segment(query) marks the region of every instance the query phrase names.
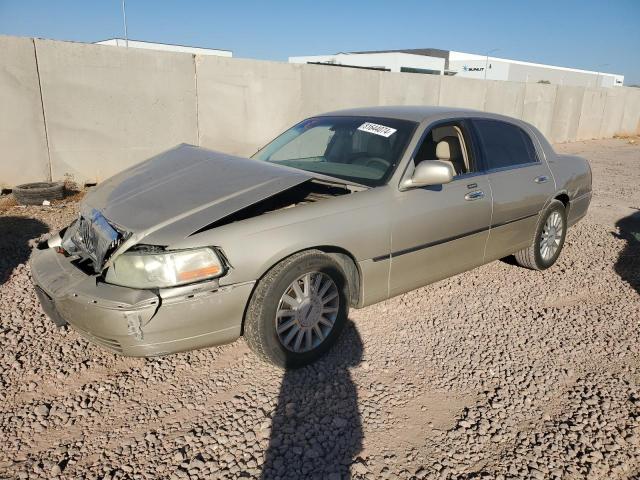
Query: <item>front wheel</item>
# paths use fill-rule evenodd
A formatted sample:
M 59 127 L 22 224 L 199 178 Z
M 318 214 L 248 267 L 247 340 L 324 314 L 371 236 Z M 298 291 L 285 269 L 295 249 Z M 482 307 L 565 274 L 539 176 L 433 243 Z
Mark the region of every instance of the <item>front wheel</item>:
M 515 258 L 518 264 L 524 267 L 537 270 L 543 270 L 552 266 L 556 261 L 559 256 L 564 244 L 567 228 L 567 219 L 566 210 L 564 204 L 557 200 L 553 200 L 542 214 L 536 229 L 532 244 L 527 248 L 515 253 Z
M 276 265 L 258 282 L 248 306 L 245 319 L 244 336 L 250 348 L 264 360 L 284 368 L 296 368 L 311 363 L 328 351 L 338 338 L 347 321 L 349 292 L 345 274 L 337 262 L 322 252 L 313 250 L 295 254 Z

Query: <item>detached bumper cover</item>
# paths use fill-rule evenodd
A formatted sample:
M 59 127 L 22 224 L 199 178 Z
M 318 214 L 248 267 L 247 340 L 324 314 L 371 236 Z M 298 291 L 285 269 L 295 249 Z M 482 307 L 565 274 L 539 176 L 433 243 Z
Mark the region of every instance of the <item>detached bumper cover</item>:
M 88 275 L 72 263 L 73 258 L 56 253 L 54 249 L 34 250 L 30 263 L 33 280 L 44 311 L 57 325 L 67 322 L 86 339 L 116 352 L 129 356 L 156 356 L 231 342 L 239 337 L 245 308 L 253 287 L 253 282 L 221 287 L 215 282 L 162 290 L 157 293 L 149 290 L 138 290 L 97 282 L 95 276 Z

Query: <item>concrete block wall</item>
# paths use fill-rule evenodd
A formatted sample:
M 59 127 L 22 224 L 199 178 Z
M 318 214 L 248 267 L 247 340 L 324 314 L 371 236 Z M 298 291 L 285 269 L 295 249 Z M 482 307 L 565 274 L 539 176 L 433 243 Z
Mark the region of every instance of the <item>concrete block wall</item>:
M 607 96 L 607 92 L 602 89 L 592 88 L 585 88 L 582 94 L 581 109 L 579 115 L 578 128 L 576 134 L 576 138 L 585 139 L 590 139 L 599 138 L 601 129 Z
M 620 126 L 617 129 L 617 134 L 628 135 L 636 134 L 640 132 L 640 89 L 624 89 L 627 90 L 624 101 L 624 110 Z
M 428 75 L 421 75 L 409 73 L 395 73 L 392 75 L 388 75 L 383 72 L 380 76 L 378 99 L 378 105 L 438 105 L 440 92 L 440 76 Z
M 49 179 L 49 161 L 38 74 L 38 69 L 33 41 L 27 38 L 0 37 L 0 187 L 26 182 Z
M 197 143 L 197 115 L 194 66 L 191 55 L 171 53 L 156 54 L 148 50 L 98 46 L 36 39 L 35 44 L 38 61 L 44 109 L 47 125 L 52 177 L 57 180 L 67 174 L 83 180 L 98 181 L 105 179 L 131 165 L 182 142 Z
M 487 86 L 484 100 L 484 107 L 481 109 L 490 112 L 518 118 L 522 118 L 524 106 L 525 89 L 523 88 L 523 84 L 519 83 L 502 81 L 486 81 Z
M 234 59 L 212 56 L 197 56 L 195 60 L 197 80 L 199 145 L 233 154 L 248 156 L 292 123 L 301 117 L 302 81 L 301 66 L 270 62 L 258 62 L 242 59 Z
M 482 110 L 484 109 L 486 100 L 486 95 L 488 87 L 488 82 L 466 78 L 448 77 L 442 77 L 441 80 L 439 100 L 438 104 L 444 106 Z
M 612 88 L 604 91 L 605 98 L 603 112 L 598 136 L 595 138 L 606 138 L 611 137 L 620 132 L 625 108 L 625 102 L 629 96 L 624 91 Z
M 546 137 L 550 138 L 552 129 L 557 91 L 557 86 L 553 85 L 537 84 L 525 84 L 522 114 L 521 119 L 535 125 Z
M 578 139 L 578 131 L 585 91 L 584 87 L 566 86 L 557 88 L 551 127 L 551 131 L 549 140 L 553 143 L 558 143 L 574 141 Z
M 182 142 L 190 143 L 241 155 L 250 155 L 289 126 L 311 115 L 336 109 L 361 106 L 405 104 L 440 105 L 484 110 L 521 118 L 535 125 L 554 143 L 640 133 L 640 89 L 628 88 L 596 89 L 550 85 L 491 81 L 311 65 L 283 63 L 120 48 L 108 46 L 0 36 L 0 187 L 9 187 L 24 182 L 63 178 L 67 173 L 80 182 L 98 182 L 127 167 Z

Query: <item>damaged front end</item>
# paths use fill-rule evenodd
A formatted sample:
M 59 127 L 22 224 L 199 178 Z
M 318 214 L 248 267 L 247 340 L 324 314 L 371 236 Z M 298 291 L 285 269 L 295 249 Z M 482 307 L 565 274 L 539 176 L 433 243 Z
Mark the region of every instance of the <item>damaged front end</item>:
M 112 351 L 129 356 L 155 356 L 233 341 L 239 336 L 244 308 L 252 289 L 252 282 L 221 287 L 217 279 L 170 288 L 132 288 L 105 282 L 102 273 L 96 273 L 91 259 L 83 254 L 75 243 L 69 240 L 78 234 L 75 223 L 65 231 L 62 238 L 52 239 L 47 246 L 41 246 L 33 253 L 30 264 L 33 281 L 44 312 L 59 326 L 69 324 L 75 331 L 88 340 Z M 62 250 L 62 243 L 71 250 L 76 249 L 74 255 Z
M 35 257 L 32 266 L 34 279 L 45 286 L 36 285 L 36 291 L 46 313 L 59 326 L 66 325 L 70 317 L 75 319 L 77 304 L 60 301 L 61 298 L 69 297 L 114 313 L 126 320 L 127 333 L 140 342 L 144 339 L 143 327 L 154 317 L 161 302 L 160 296 L 154 291 L 137 291 L 120 289 L 116 286 L 111 286 L 103 282 L 102 275 L 106 262 L 122 243 L 131 237 L 130 233 L 113 226 L 98 210 L 85 204 L 81 206 L 78 218 L 55 236 L 38 246 L 40 251 L 50 249 L 55 255 Z M 74 322 L 74 326 L 82 335 L 115 351 L 121 352 L 120 342 L 110 338 L 93 335 L 90 320 L 97 321 L 96 317 Z
M 96 209 L 83 205 L 78 219 L 66 229 L 61 239 L 60 246 L 68 255 L 78 255 L 90 261 L 96 274 L 101 272 L 108 258 L 122 242 L 128 238 L 130 234 L 120 230 L 110 224 L 104 216 Z
M 184 246 L 183 242 L 199 233 L 288 209 L 301 207 L 359 191 L 365 188 L 318 178 L 308 173 L 252 160 L 228 156 L 191 146 L 180 146 L 145 162 L 102 183 L 87 194 L 77 219 L 55 237 L 40 245 L 30 261 L 32 275 L 43 309 L 51 318 L 67 322 L 84 337 L 111 350 L 131 356 L 153 356 L 230 342 L 240 336 L 245 309 L 254 287 L 255 278 L 245 275 L 230 281 L 219 280 L 230 273 L 238 259 L 228 258 L 214 234 L 205 236 L 203 241 Z

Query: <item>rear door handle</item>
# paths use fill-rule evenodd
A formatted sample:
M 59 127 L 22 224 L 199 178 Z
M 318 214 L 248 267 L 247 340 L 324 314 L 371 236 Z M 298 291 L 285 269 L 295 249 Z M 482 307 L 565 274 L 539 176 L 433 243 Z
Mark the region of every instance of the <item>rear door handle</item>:
M 534 182 L 540 184 L 545 183 L 550 179 L 546 176 L 539 176 L 534 179 Z
M 478 190 L 471 192 L 467 193 L 464 197 L 466 201 L 471 201 L 484 198 L 485 195 L 483 191 L 479 190 Z

